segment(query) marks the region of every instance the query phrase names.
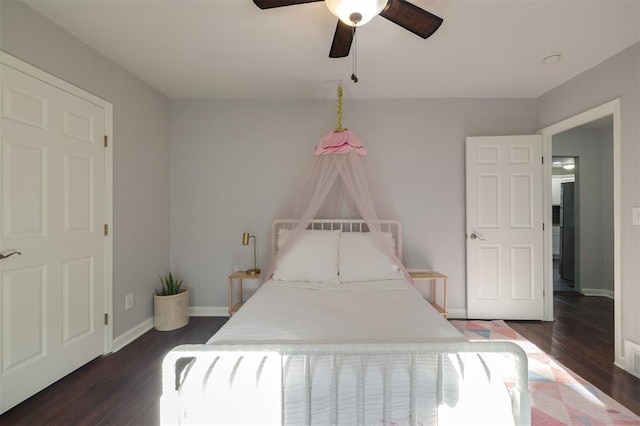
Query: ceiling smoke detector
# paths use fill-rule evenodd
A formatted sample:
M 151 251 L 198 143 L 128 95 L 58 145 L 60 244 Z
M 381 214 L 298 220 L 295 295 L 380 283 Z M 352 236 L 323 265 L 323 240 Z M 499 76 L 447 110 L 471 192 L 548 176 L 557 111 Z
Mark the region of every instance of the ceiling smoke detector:
M 543 62 L 546 64 L 551 64 L 559 61 L 562 57 L 563 56 L 559 53 L 552 53 L 554 54 L 550 54 L 543 58 Z

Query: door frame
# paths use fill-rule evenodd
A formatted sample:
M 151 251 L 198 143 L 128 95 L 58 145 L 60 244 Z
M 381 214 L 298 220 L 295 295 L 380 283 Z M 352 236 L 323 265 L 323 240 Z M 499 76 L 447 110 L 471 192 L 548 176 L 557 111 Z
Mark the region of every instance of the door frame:
M 0 49 L 0 63 L 17 70 L 34 78 L 103 108 L 105 112 L 105 133 L 108 143 L 105 149 L 105 222 L 110 227 L 104 239 L 105 256 L 104 260 L 105 268 L 104 282 L 105 300 L 104 312 L 108 316 L 109 320 L 105 327 L 103 354 L 112 353 L 113 339 L 113 104 L 42 70 L 5 52 Z
M 621 250 L 621 120 L 621 101 L 619 97 L 611 101 L 542 129 L 537 132 L 543 136 L 543 191 L 544 223 L 551 224 L 552 220 L 551 205 L 552 207 L 551 188 L 552 162 L 552 136 L 601 118 L 609 116 L 613 116 L 613 181 L 614 261 L 614 346 L 615 356 L 614 365 L 624 369 L 624 360 L 622 356 L 621 323 L 622 314 L 621 309 L 621 262 L 620 258 Z M 544 315 L 545 321 L 554 321 L 553 302 L 552 226 L 546 226 L 544 232 L 544 287 L 546 296 L 544 302 Z

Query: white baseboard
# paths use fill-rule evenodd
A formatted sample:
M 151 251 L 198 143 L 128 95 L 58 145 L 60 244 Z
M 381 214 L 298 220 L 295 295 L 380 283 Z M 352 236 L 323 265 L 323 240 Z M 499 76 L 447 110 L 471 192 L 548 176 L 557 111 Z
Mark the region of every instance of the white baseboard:
M 467 314 L 466 309 L 448 309 L 448 319 L 467 319 Z
M 123 348 L 127 345 L 132 342 L 145 333 L 153 328 L 153 318 L 149 318 L 121 335 L 114 339 L 113 343 L 112 352 L 116 352 Z
M 582 288 L 581 290 L 584 295 L 587 296 L 595 296 L 606 297 L 611 299 L 615 299 L 615 295 L 614 291 L 610 290 L 603 289 L 587 288 Z
M 640 345 L 630 340 L 626 339 L 624 342 L 625 360 L 623 362 L 625 366 L 625 370 L 636 377 L 640 378 Z
M 112 354 L 120 350 L 135 340 L 154 327 L 153 317 L 146 320 L 114 339 L 112 347 Z M 189 315 L 192 316 L 215 317 L 228 317 L 228 307 L 190 307 Z
M 229 317 L 228 307 L 195 307 L 191 306 L 190 309 L 190 316 L 213 317 Z

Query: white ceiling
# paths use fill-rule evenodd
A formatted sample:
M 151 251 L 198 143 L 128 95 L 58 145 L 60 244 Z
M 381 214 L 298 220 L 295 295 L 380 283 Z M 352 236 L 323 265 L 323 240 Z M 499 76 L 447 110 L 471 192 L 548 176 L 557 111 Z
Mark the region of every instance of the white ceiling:
M 640 0 L 411 0 L 414 4 L 443 18 L 445 22 L 431 38 L 424 40 L 379 16 L 358 30 L 357 49 L 358 84 L 350 82 L 352 58 L 330 59 L 328 53 L 336 21 L 322 2 L 265 10 L 258 9 L 251 0 L 22 0 L 27 4 L 105 56 L 118 63 L 172 98 L 283 99 L 335 98 L 335 85 L 342 79 L 348 98 L 534 97 L 538 96 L 592 67 L 639 40 Z M 563 54 L 562 60 L 548 66 L 541 59 L 555 51 Z

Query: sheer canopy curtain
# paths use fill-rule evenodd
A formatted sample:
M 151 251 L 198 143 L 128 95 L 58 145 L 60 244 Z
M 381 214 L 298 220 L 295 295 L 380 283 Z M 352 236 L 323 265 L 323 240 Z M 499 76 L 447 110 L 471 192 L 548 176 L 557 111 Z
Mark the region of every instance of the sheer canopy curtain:
M 367 152 L 353 133 L 346 129 L 342 131 L 332 131 L 320 141 L 310 162 L 306 174 L 290 198 L 279 211 L 278 219 L 293 219 L 297 225 L 275 251 L 272 245 L 269 261 L 261 276 L 264 282 L 271 277 L 281 261 L 300 240 L 313 219 L 348 219 L 359 218 L 364 221 L 379 248 L 395 263 L 406 278 L 411 280 L 404 265 L 404 260 L 397 257 L 395 248 L 388 243 L 389 239 L 384 235 L 378 221 L 382 219 L 388 220 L 394 218 L 370 167 L 367 156 Z

